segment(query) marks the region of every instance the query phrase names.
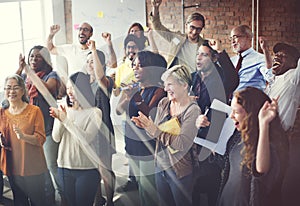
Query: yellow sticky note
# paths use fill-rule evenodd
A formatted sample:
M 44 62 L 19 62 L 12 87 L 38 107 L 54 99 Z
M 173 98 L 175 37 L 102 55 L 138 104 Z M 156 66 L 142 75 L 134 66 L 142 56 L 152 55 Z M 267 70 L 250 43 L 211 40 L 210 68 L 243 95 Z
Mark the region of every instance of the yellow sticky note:
M 97 11 L 97 17 L 99 18 L 103 18 L 104 14 L 103 11 L 99 11 L 98 13 Z

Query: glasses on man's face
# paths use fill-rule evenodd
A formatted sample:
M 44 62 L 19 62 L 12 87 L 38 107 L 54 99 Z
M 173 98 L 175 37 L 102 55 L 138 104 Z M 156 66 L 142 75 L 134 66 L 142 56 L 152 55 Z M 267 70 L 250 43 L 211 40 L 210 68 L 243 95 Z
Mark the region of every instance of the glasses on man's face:
M 202 31 L 203 27 L 197 27 L 193 25 L 189 25 L 190 30 L 192 31 L 196 30 L 197 33 L 200 33 Z
M 21 87 L 19 86 L 12 87 L 8 86 L 3 89 L 8 92 L 13 91 L 17 91 L 21 90 Z
M 229 38 L 230 41 L 235 41 L 239 38 L 244 37 L 244 35 L 234 35 L 230 37 Z
M 90 31 L 90 29 L 85 27 L 79 27 L 78 29 L 79 31 L 88 32 Z
M 132 46 L 128 45 L 127 47 L 128 51 L 129 49 L 133 49 L 133 50 L 137 49 L 137 46 L 133 45 L 135 46 Z
M 196 56 L 209 57 L 209 54 L 204 52 L 198 52 L 197 51 Z

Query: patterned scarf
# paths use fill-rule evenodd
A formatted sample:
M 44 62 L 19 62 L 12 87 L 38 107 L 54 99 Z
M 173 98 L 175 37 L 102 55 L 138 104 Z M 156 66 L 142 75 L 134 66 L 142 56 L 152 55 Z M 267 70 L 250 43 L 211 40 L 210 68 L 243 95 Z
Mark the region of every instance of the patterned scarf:
M 38 96 L 38 91 L 35 85 L 33 85 L 33 83 L 29 77 L 27 75 L 26 82 L 26 87 L 28 91 L 29 101 L 30 104 L 34 104 L 33 103 L 34 98 Z M 45 76 L 46 72 L 44 71 L 40 71 L 35 74 L 41 79 Z

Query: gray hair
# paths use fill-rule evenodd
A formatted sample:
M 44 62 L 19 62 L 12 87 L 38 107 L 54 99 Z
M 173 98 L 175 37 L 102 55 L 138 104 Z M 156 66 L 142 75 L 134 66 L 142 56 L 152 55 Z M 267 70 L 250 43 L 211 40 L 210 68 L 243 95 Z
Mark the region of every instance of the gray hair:
M 175 65 L 162 74 L 161 80 L 162 79 L 164 82 L 168 77 L 172 76 L 178 83 L 183 85 L 187 84 L 190 87 L 192 84 L 192 77 L 189 70 L 186 66 L 182 65 Z
M 23 96 L 22 97 L 22 101 L 28 103 L 29 103 L 29 101 L 24 79 L 19 75 L 18 74 L 14 74 L 12 75 L 11 75 L 7 77 L 6 77 L 5 81 L 4 86 L 6 86 L 7 81 L 11 79 L 13 79 L 17 81 L 18 86 L 20 86 L 24 92 Z M 5 108 L 9 107 L 9 104 L 7 100 L 4 100 L 4 102 L 2 104 L 3 107 Z

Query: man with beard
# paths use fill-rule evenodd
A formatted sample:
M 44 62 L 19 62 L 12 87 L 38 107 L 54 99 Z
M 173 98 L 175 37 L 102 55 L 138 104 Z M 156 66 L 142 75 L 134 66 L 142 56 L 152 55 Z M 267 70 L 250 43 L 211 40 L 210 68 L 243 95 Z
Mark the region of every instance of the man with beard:
M 233 51 L 239 55 L 236 55 L 231 58 L 233 64 L 237 69 L 240 80 L 240 82 L 236 90 L 239 90 L 246 87 L 250 86 L 255 87 L 263 91 L 266 87 L 266 82 L 267 78 L 266 78 L 268 70 L 266 66 L 265 58 L 263 54 L 261 54 L 253 49 L 251 45 L 252 41 L 253 35 L 250 28 L 246 25 L 241 25 L 232 29 L 231 33 L 229 37 Z
M 230 60 L 228 55 L 224 50 L 219 53 L 212 48 L 209 41 L 205 40 L 203 44 L 199 47 L 196 58 L 196 69 L 197 71 L 192 74 L 193 82 L 191 89 L 192 95 L 197 96 L 196 100 L 203 113 L 207 113 L 199 116 L 196 122 L 196 126 L 199 128 L 197 136 L 211 141 L 216 143 L 217 142 L 225 120 L 226 118 L 226 114 L 211 109 L 205 112 L 210 106 L 213 99 L 217 99 L 226 104 L 229 100 L 230 95 L 238 85 L 239 79 L 233 65 Z M 221 170 L 223 166 L 217 163 L 216 158 L 219 155 L 210 155 L 211 153 L 207 148 L 201 148 L 201 152 L 198 150 L 199 158 L 199 167 L 195 174 L 195 182 L 193 192 L 193 205 L 195 206 L 200 205 L 200 197 L 199 193 L 207 193 L 208 201 L 209 206 L 213 206 L 216 205 L 221 178 Z
M 159 8 L 163 0 L 151 0 L 152 7 L 152 11 L 150 15 L 150 19 L 154 28 L 158 33 L 162 37 L 169 42 L 170 45 L 168 53 L 167 61 L 168 65 L 167 68 L 171 68 L 172 66 L 182 64 L 180 65 L 185 65 L 189 68 L 191 73 L 195 71 L 195 59 L 196 53 L 199 47 L 204 39 L 200 35 L 201 32 L 205 25 L 205 19 L 203 15 L 195 12 L 188 16 L 185 25 L 185 35 L 180 32 L 172 32 L 161 23 L 160 19 Z
M 51 54 L 56 55 L 64 56 L 66 58 L 68 66 L 68 69 L 64 76 L 67 75 L 69 76 L 74 73 L 80 71 L 86 73 L 86 67 L 85 69 L 86 59 L 87 55 L 90 51 L 87 45 L 88 40 L 92 37 L 93 33 L 93 27 L 88 23 L 85 22 L 80 24 L 78 28 L 78 37 L 79 45 L 77 44 L 67 44 L 56 46 L 53 43 L 53 39 L 56 34 L 60 29 L 60 25 L 52 25 L 50 28 L 50 33 L 47 40 L 47 47 Z M 110 41 L 110 37 L 106 39 L 106 41 Z M 108 47 L 113 45 L 108 43 Z
M 283 202 L 286 205 L 297 205 L 300 200 L 299 193 L 300 195 L 300 167 L 298 163 L 300 154 L 300 107 L 300 60 L 299 62 L 300 54 L 296 47 L 284 43 L 278 43 L 272 48 L 275 55 L 273 59 L 272 73 L 275 75 L 274 80 L 270 86 L 268 91 L 266 91 L 270 98 L 278 98 L 278 111 L 281 122 L 284 129 L 285 130 L 289 140 L 289 160 L 282 186 Z
M 124 40 L 124 44 L 125 56 L 122 64 L 116 69 L 115 80 L 115 87 L 113 91 L 114 95 L 117 96 L 120 94 L 121 90 L 121 86 L 125 84 L 131 84 L 134 79 L 134 75 L 132 67 L 132 62 L 138 52 L 139 51 L 143 50 L 145 46 L 144 45 L 139 43 L 139 39 L 134 35 L 133 34 L 129 34 Z

